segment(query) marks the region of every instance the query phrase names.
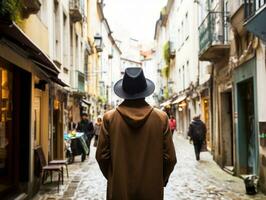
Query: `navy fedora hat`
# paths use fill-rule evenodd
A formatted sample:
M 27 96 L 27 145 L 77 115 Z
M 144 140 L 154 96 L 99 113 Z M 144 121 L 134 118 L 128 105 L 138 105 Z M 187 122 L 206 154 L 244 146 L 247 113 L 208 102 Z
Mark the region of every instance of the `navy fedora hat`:
M 127 68 L 125 69 L 125 73 L 123 79 L 119 80 L 114 86 L 114 90 L 115 94 L 121 98 L 131 100 L 144 98 L 151 95 L 154 91 L 155 90 L 155 86 L 153 82 L 145 77 L 142 68 L 137 67 L 133 67 L 131 68 Z

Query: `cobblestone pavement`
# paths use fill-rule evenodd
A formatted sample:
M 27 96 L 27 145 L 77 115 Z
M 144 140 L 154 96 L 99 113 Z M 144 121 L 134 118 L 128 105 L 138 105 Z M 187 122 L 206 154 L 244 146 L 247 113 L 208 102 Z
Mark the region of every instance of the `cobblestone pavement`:
M 174 139 L 178 161 L 174 171 L 165 190 L 165 200 L 188 200 L 192 199 L 201 200 L 241 200 L 252 199 L 259 200 L 266 199 L 266 196 L 259 194 L 255 196 L 249 196 L 245 195 L 245 188 L 242 180 L 236 177 L 230 175 L 223 171 L 219 167 L 212 159 L 211 155 L 207 152 L 201 154 L 201 161 L 197 162 L 194 158 L 193 146 L 181 137 L 175 135 Z M 81 163 L 79 159 L 73 164 L 69 166 L 70 177 L 64 179 L 66 180 L 63 186 L 60 186 L 60 191 L 58 194 L 56 184 L 46 184 L 42 186 L 40 191 L 34 198 L 34 200 L 53 200 L 57 199 L 72 200 L 105 200 L 106 182 L 101 173 L 94 157 L 96 148 L 92 147 L 91 156 L 85 162 Z

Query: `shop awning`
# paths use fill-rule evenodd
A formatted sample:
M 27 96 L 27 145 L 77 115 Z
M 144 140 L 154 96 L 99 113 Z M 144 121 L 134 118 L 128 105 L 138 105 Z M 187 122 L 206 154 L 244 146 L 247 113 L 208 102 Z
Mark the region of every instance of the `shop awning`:
M 186 95 L 182 95 L 180 96 L 175 100 L 171 103 L 174 104 L 172 105 L 177 104 L 185 100 L 187 96 Z
M 30 59 L 39 67 L 55 80 L 59 79 L 58 78 L 59 70 L 52 60 L 40 49 L 36 46 L 26 34 L 14 23 L 10 21 L 6 21 L 0 20 L 0 39 L 4 38 L 13 44 L 18 47 L 17 51 L 24 51 L 29 59 Z
M 161 104 L 160 103 L 160 107 L 165 107 L 171 105 L 171 100 L 168 100 L 166 101 Z
M 57 84 L 62 86 L 63 87 L 71 87 L 65 83 L 60 79 L 56 77 L 52 77 L 50 78 L 53 82 L 57 83 Z
M 87 105 L 90 106 L 92 104 L 90 102 L 85 99 L 80 100 Z

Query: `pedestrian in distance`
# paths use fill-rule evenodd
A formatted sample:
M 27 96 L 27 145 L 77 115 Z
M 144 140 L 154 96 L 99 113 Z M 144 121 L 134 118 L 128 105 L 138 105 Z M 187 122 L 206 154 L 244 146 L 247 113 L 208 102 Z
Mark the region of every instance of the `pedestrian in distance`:
M 100 116 L 98 116 L 96 122 L 94 126 L 94 147 L 97 147 L 98 140 L 99 134 L 100 136 L 100 131 L 102 123 L 102 117 Z
M 169 124 L 170 128 L 172 134 L 174 134 L 174 132 L 176 129 L 176 121 L 173 115 L 171 115 L 169 120 Z
M 168 117 L 166 113 L 150 106 L 144 99 L 154 92 L 155 86 L 153 82 L 145 78 L 144 74 L 141 68 L 126 68 L 124 77 L 115 84 L 114 89 L 115 94 L 124 100 L 117 108 L 107 112 L 103 118 L 103 123 L 100 134 L 96 154 L 96 158 L 103 174 L 107 180 L 107 200 L 115 199 L 116 200 L 162 200 L 163 196 L 164 188 L 167 184 L 170 175 L 173 170 L 176 163 L 176 156 L 168 121 Z
M 90 151 L 90 147 L 91 141 L 94 135 L 94 128 L 93 124 L 88 118 L 88 114 L 86 113 L 82 113 L 81 117 L 81 121 L 78 123 L 77 130 L 79 132 L 83 132 L 85 134 L 86 142 L 87 145 L 89 150 L 87 155 L 89 155 Z
M 193 141 L 194 148 L 195 152 L 196 160 L 200 160 L 200 153 L 204 143 L 205 145 L 206 143 L 206 126 L 204 122 L 202 120 L 201 122 L 200 116 L 195 116 L 190 124 L 188 134 L 189 138 L 190 136 L 190 141 Z

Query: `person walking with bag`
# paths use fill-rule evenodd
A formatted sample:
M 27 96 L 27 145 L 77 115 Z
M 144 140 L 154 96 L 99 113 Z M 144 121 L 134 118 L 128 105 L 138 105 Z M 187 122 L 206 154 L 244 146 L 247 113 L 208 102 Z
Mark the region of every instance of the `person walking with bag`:
M 155 86 L 153 82 L 145 78 L 144 74 L 141 68 L 126 68 L 124 77 L 115 84 L 114 91 L 117 95 L 125 100 L 116 108 L 106 113 L 103 118 L 103 123 L 100 134 L 96 154 L 96 158 L 103 174 L 107 180 L 107 200 L 115 199 L 116 200 L 162 200 L 164 188 L 167 184 L 170 175 L 173 170 L 176 163 L 176 157 L 171 131 L 169 127 L 168 118 L 166 113 L 150 106 L 144 99 L 154 92 Z
M 200 116 L 195 116 L 190 124 L 189 128 L 188 135 L 193 142 L 195 152 L 196 160 L 200 160 L 200 154 L 203 144 L 207 143 L 206 142 L 206 126 L 202 120 L 201 122 Z
M 88 118 L 88 114 L 86 113 L 82 113 L 81 117 L 81 121 L 79 122 L 77 128 L 75 129 L 79 132 L 83 132 L 85 134 L 86 138 L 86 143 L 88 147 L 88 151 L 89 150 L 87 155 L 91 154 L 90 153 L 90 147 L 91 141 L 94 135 L 94 128 L 93 124 Z
M 173 115 L 171 115 L 169 121 L 170 131 L 171 129 L 172 134 L 174 134 L 174 132 L 176 129 L 176 121 Z
M 99 134 L 100 136 L 100 131 L 102 123 L 102 118 L 103 117 L 99 116 L 98 115 L 97 120 L 94 126 L 94 147 L 97 147 L 98 140 Z

